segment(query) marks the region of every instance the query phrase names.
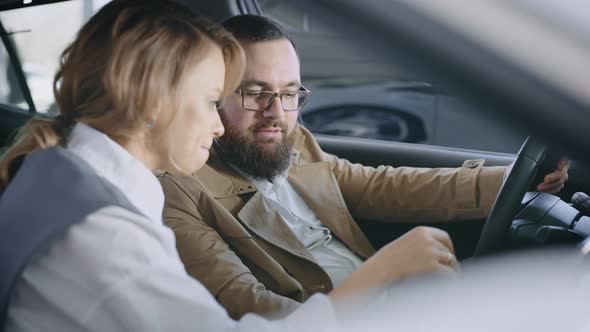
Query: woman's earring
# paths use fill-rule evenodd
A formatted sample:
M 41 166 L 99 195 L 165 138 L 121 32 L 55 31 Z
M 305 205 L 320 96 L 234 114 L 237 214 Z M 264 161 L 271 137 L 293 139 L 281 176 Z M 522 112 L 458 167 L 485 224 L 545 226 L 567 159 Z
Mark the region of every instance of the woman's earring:
M 148 129 L 152 129 L 154 126 L 153 122 L 150 122 L 146 124 L 146 126 Z

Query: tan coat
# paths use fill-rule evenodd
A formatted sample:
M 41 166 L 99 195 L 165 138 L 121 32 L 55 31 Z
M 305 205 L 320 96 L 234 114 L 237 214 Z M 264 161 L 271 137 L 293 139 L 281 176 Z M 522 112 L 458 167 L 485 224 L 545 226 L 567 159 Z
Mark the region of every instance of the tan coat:
M 210 162 L 193 176 L 182 176 L 158 172 L 166 197 L 164 220 L 176 235 L 179 254 L 189 274 L 202 282 L 235 319 L 249 311 L 269 317 L 281 316 L 293 310 L 298 304 L 316 292 L 329 292 L 332 288 L 331 280 L 306 248 L 295 236 L 276 211 L 272 210 L 255 187 L 212 155 Z M 369 220 L 398 221 L 441 221 L 459 219 L 480 219 L 486 216 L 500 187 L 504 171 L 503 167 L 482 167 L 483 160 L 467 161 L 462 168 L 454 169 L 396 168 L 383 166 L 375 168 L 354 164 L 323 152 L 308 131 L 300 127 L 297 134 L 288 180 L 302 198 L 330 230 L 356 254 L 365 259 L 376 251 L 361 231 L 354 218 Z

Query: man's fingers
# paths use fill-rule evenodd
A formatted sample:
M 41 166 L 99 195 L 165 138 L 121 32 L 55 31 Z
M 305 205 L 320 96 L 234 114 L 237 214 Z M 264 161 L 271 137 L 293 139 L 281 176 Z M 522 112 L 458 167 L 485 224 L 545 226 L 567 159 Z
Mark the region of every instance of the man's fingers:
M 553 172 L 545 176 L 543 183 L 548 184 L 559 183 L 557 182 L 564 184 L 567 180 L 568 176 L 568 172 L 570 165 L 570 160 L 566 157 L 562 157 L 559 161 L 557 165 L 557 169 Z
M 559 181 L 566 182 L 562 180 L 567 177 L 567 172 L 566 168 L 561 170 L 557 170 L 545 176 L 544 181 L 544 183 L 549 184 L 556 182 L 561 182 Z
M 440 241 L 436 241 L 432 244 L 434 251 L 434 253 L 437 258 L 440 262 L 445 262 L 448 258 L 448 253 L 454 254 L 451 252 L 447 246 Z
M 450 252 L 445 250 L 446 251 L 438 251 L 437 256 L 437 260 L 439 263 L 444 265 L 450 267 L 455 270 L 459 270 L 459 263 L 455 255 Z
M 455 274 L 461 270 L 459 269 L 455 269 L 454 267 L 446 265 L 441 263 L 436 268 L 436 272 L 441 273 L 445 275 L 457 275 Z
M 542 183 L 538 185 L 537 190 L 541 192 L 551 193 L 553 194 L 558 193 L 564 188 L 564 184 L 563 183 L 559 183 L 551 184 Z
M 564 156 L 563 158 L 562 156 L 558 163 L 557 169 L 560 170 L 564 169 L 565 168 L 569 168 L 570 164 L 570 160 L 566 157 Z
M 459 272 L 461 270 L 460 265 L 460 264 L 457 259 L 456 256 L 453 255 L 453 257 L 450 263 L 449 262 L 449 266 L 455 270 L 455 271 Z
M 429 228 L 434 239 L 438 241 L 444 245 L 447 249 L 449 251 L 454 254 L 454 247 L 448 233 L 440 229 L 431 227 L 432 228 Z

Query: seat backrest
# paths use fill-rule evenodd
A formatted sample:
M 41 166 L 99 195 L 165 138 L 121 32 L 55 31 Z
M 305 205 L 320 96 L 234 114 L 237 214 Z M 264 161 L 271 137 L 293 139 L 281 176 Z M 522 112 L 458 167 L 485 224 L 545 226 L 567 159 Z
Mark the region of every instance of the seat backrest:
M 17 132 L 34 114 L 29 112 L 23 111 L 11 110 L 8 106 L 0 105 L 0 149 L 4 149 L 11 145 L 14 138 Z
M 7 312 L 15 284 L 24 269 L 34 256 L 50 246 L 55 241 L 59 240 L 71 226 L 84 220 L 86 216 L 103 207 L 110 206 L 119 206 L 138 213 L 136 209 L 118 189 L 101 177 L 84 161 L 64 148 L 54 147 L 33 153 L 26 157 L 20 168 L 0 198 L 0 261 L 2 265 L 0 272 L 0 329 L 4 329 Z

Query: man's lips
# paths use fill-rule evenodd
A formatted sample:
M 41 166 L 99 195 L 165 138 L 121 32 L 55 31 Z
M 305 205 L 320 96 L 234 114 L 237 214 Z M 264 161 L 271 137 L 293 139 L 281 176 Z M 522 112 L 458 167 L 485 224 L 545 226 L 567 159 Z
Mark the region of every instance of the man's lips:
M 279 128 L 269 128 L 267 129 L 258 129 L 254 131 L 256 132 L 281 132 L 283 131 Z
M 277 137 L 282 135 L 282 130 L 279 128 L 265 128 L 261 129 L 258 129 L 254 131 L 255 136 L 259 136 L 267 138 Z

